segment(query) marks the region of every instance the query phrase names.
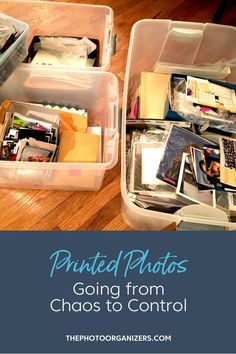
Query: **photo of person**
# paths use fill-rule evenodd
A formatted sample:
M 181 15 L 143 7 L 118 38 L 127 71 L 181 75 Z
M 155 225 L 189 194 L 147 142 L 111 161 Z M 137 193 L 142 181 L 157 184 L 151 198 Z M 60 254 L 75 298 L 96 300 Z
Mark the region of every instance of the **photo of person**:
M 194 134 L 190 131 L 174 125 L 172 125 L 166 143 L 162 159 L 159 166 L 156 177 L 174 186 L 177 186 L 178 177 L 183 153 L 188 153 L 191 146 L 194 146 L 202 150 L 205 145 L 210 144 L 210 141 L 198 135 Z
M 16 159 L 17 161 L 40 162 L 52 162 L 57 148 L 58 147 L 54 144 L 47 143 L 39 141 L 30 138 L 28 139 L 24 139 L 20 141 L 19 147 L 17 153 Z
M 210 161 L 209 165 L 205 160 L 201 160 L 200 162 L 199 160 L 199 165 L 202 172 L 203 172 L 207 175 L 209 182 L 213 182 L 214 184 L 215 179 L 221 180 L 220 179 L 220 163 L 217 161 Z
M 22 152 L 20 159 L 20 161 L 37 162 L 49 162 L 52 155 L 53 154 L 52 151 L 50 151 L 36 147 L 29 146 L 25 146 L 25 147 Z
M 40 155 L 34 156 L 30 155 L 28 158 L 28 161 L 31 162 L 48 162 L 51 160 L 49 159 L 51 158 Z
M 213 147 L 204 147 L 205 167 L 203 163 L 202 166 L 202 170 L 206 170 L 205 174 L 206 173 L 207 174 L 209 181 L 210 181 L 214 184 L 215 181 L 216 183 L 220 182 L 220 150 Z
M 195 174 L 197 184 L 198 182 L 199 189 L 214 189 L 214 184 L 210 176 L 211 172 L 211 170 L 209 170 L 209 175 L 206 173 L 208 172 L 203 150 L 191 147 L 190 151 L 191 151 L 192 158 L 193 162 L 193 167 Z M 215 168 L 216 167 L 212 168 L 215 169 Z
M 177 195 L 179 195 L 185 198 L 194 203 L 210 205 L 210 206 L 214 206 L 214 191 L 208 190 L 210 191 L 200 191 L 197 186 L 190 165 L 189 158 L 189 154 L 184 153 L 182 159 L 178 183 L 176 191 Z
M 204 152 L 205 158 L 207 157 L 211 157 L 216 159 L 219 160 L 220 160 L 220 150 L 215 148 L 216 147 L 204 146 Z

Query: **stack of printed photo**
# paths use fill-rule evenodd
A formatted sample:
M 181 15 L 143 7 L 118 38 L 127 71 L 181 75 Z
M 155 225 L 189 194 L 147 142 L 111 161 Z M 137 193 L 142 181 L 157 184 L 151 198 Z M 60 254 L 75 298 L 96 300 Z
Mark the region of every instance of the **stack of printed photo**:
M 228 206 L 223 209 L 231 211 L 236 191 L 236 140 L 225 136 L 219 136 L 218 145 L 188 130 L 173 125 L 170 130 L 166 143 L 162 158 L 157 171 L 157 177 L 176 188 L 176 194 L 194 203 L 205 204 L 223 208 L 222 204 L 218 200 L 224 199 L 229 201 Z
M 7 161 L 50 162 L 55 160 L 59 138 L 59 126 L 60 122 L 59 115 L 54 111 L 37 105 L 25 103 L 5 101 L 5 112 L 1 111 L 2 115 L 1 119 L 0 136 L 1 147 L 0 154 L 0 159 Z
M 99 125 L 88 125 L 88 113 L 85 109 L 77 107 L 66 107 L 61 105 L 51 104 L 16 102 L 6 100 L 2 102 L 0 109 L 0 160 L 11 161 L 38 162 L 85 163 L 98 163 L 102 162 L 102 127 Z
M 186 205 L 197 203 L 213 206 L 225 210 L 231 215 L 235 215 L 236 189 L 236 140 L 227 136 L 218 136 L 218 143 L 214 142 L 194 133 L 189 129 L 172 124 L 164 130 L 156 127 L 151 130 L 146 130 L 141 132 L 136 130 L 132 134 L 129 165 L 127 171 L 129 179 L 129 188 L 130 196 L 135 203 L 141 207 L 154 209 L 156 210 L 172 208 L 178 209 Z
M 168 184 L 160 178 L 157 178 L 157 169 L 160 164 L 164 152 L 166 140 L 168 136 L 171 125 L 167 122 L 161 122 L 160 125 L 148 126 L 143 129 L 135 129 L 130 131 L 130 144 L 129 159 L 127 169 L 128 186 L 129 190 L 129 196 L 136 204 L 145 209 L 158 210 L 176 210 L 190 203 L 185 199 L 178 197 L 176 193 L 176 188 Z

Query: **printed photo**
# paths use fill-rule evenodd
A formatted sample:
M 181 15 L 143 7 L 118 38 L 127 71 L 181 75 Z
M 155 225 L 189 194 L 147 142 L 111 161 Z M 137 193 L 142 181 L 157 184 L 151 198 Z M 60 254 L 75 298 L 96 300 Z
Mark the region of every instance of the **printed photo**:
M 211 180 L 213 183 L 217 183 L 220 182 L 220 151 L 221 150 L 208 147 L 204 147 L 204 155 L 206 166 L 206 173 L 210 182 Z
M 236 139 L 234 139 L 226 137 L 220 137 L 219 141 L 220 145 L 220 164 L 221 166 L 220 181 L 225 184 L 229 186 L 236 187 Z
M 4 140 L 2 144 L 2 147 L 0 153 L 0 159 L 2 160 L 11 161 L 15 161 L 16 159 L 16 150 L 15 152 L 16 147 L 16 143 L 12 140 Z
M 34 138 L 34 139 L 42 141 L 46 141 L 46 131 L 42 130 L 38 130 L 25 128 L 20 128 L 18 131 L 19 140 L 21 140 L 27 138 Z M 49 142 L 48 140 L 47 142 Z
M 214 184 L 210 178 L 207 173 L 207 167 L 203 150 L 192 147 L 191 147 L 190 151 L 191 151 L 192 162 L 195 175 L 196 181 L 200 190 L 205 190 L 214 189 L 215 185 Z
M 217 189 L 215 193 L 216 207 L 225 211 L 226 212 L 230 211 L 229 210 L 229 197 L 230 193 L 223 191 L 219 191 Z
M 52 154 L 52 152 L 47 150 L 42 149 L 28 146 L 25 146 L 25 147 L 22 152 L 20 159 L 20 161 L 39 162 L 49 162 Z
M 173 125 L 170 130 L 170 132 L 166 144 L 163 157 L 157 172 L 157 177 L 166 182 L 174 186 L 177 186 L 178 177 L 183 153 L 189 153 L 190 147 L 191 146 L 203 149 L 204 146 L 212 143 L 204 138 L 185 129 Z
M 49 162 L 53 161 L 55 154 L 57 146 L 53 144 L 43 142 L 35 140 L 36 139 L 23 139 L 20 144 L 17 155 L 16 160 L 18 161 L 39 162 Z
M 6 136 L 7 140 L 8 139 L 18 140 L 19 139 L 18 134 L 19 131 L 16 129 L 12 129 L 14 128 L 9 127 L 9 130 L 7 135 Z
M 14 113 L 13 116 L 13 128 L 17 129 L 24 128 L 39 130 L 41 130 L 49 133 L 51 132 L 52 124 L 47 122 L 45 122 L 38 120 L 30 118 L 28 118 L 24 116 L 19 113 Z
M 221 160 L 222 162 L 223 167 L 224 167 L 236 170 L 236 139 L 221 137 L 220 142 L 221 140 L 221 149 L 220 149 L 222 156 Z
M 199 190 L 197 185 L 193 174 L 190 167 L 189 156 L 189 154 L 184 153 L 182 159 L 181 167 L 180 170 L 178 183 L 176 191 L 177 195 L 179 195 L 187 199 L 193 203 L 204 204 L 211 206 L 214 206 L 214 191 L 201 191 Z
M 228 193 L 229 197 L 228 200 L 229 198 L 229 207 L 230 211 L 236 212 L 236 193 Z

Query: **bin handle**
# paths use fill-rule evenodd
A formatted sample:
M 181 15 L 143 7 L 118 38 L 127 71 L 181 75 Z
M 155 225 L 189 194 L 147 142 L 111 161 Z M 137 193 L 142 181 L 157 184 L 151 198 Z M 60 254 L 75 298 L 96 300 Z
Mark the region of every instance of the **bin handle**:
M 116 54 L 117 50 L 117 43 L 118 39 L 117 34 L 113 34 L 112 37 L 112 47 L 111 54 L 112 56 Z
M 182 208 L 175 213 L 177 215 L 181 216 L 182 220 L 186 221 L 190 220 L 194 220 L 195 221 L 199 219 L 201 219 L 201 224 L 204 220 L 204 222 L 211 220 L 217 224 L 223 223 L 227 223 L 229 221 L 228 216 L 223 210 L 217 209 L 215 207 L 204 205 L 190 205 Z
M 180 36 L 191 37 L 195 37 L 199 38 L 202 37 L 203 33 L 203 30 L 199 29 L 195 29 L 181 28 L 175 27 L 170 30 L 171 31 L 173 35 Z
M 110 104 L 111 118 L 112 124 L 113 134 L 114 136 L 117 132 L 118 128 L 118 104 L 117 102 L 113 102 Z

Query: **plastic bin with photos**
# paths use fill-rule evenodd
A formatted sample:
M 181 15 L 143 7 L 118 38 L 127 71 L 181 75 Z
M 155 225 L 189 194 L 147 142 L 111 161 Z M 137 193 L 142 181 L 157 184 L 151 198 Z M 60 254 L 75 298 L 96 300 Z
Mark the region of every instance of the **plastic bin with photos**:
M 71 108 L 47 104 L 40 104 L 20 102 L 16 102 L 8 100 L 4 100 L 1 105 L 0 114 L 1 127 L 0 134 L 0 160 L 4 161 L 6 164 L 26 162 L 30 164 L 37 163 L 44 165 L 50 162 L 73 163 L 97 163 L 101 162 L 101 126 L 88 126 L 88 114 L 84 108 Z M 42 172 L 42 178 L 50 178 L 50 170 L 45 174 L 46 167 Z M 48 181 L 41 181 L 43 186 Z M 39 179 L 38 173 L 36 178 Z
M 141 208 L 160 212 L 173 213 L 185 206 L 193 204 L 207 205 L 224 210 L 228 215 L 231 221 L 235 221 L 236 212 L 236 104 L 235 85 L 223 82 L 181 74 L 162 74 L 154 72 L 141 72 L 138 88 L 133 98 L 126 124 L 127 158 L 127 185 L 128 195 L 131 201 Z

